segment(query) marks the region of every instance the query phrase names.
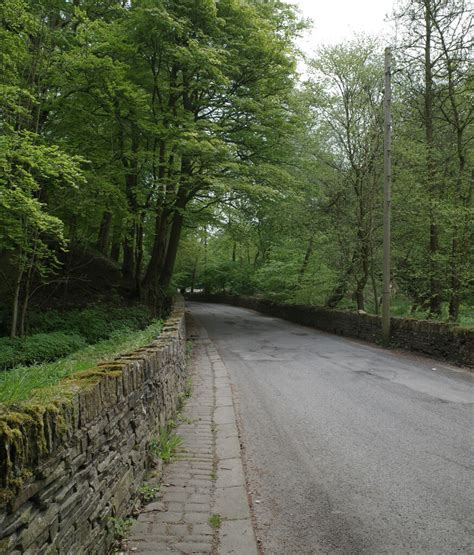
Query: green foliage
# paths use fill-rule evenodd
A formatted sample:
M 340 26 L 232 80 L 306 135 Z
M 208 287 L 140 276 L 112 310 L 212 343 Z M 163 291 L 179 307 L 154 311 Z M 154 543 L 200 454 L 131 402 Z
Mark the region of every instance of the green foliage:
M 206 291 L 213 292 L 222 292 L 226 291 L 232 294 L 250 294 L 254 292 L 254 287 L 252 283 L 252 270 L 247 265 L 243 265 L 237 262 L 227 261 L 220 261 L 204 269 L 200 277 L 199 283 Z
M 130 531 L 134 521 L 130 518 L 126 519 L 117 517 L 110 517 L 109 520 L 116 540 L 121 540 L 127 537 Z
M 129 332 L 145 328 L 152 321 L 149 309 L 144 306 L 138 305 L 130 307 L 101 306 L 65 311 L 32 312 L 29 319 L 31 335 L 23 338 L 0 338 L 0 369 L 5 370 L 21 365 L 23 366 L 48 361 L 52 361 L 66 356 L 85 347 L 86 343 L 93 344 L 105 339 L 113 337 L 120 337 L 122 332 Z
M 78 371 L 94 367 L 101 362 L 109 361 L 122 353 L 130 352 L 148 344 L 160 334 L 164 323 L 158 319 L 143 330 L 135 331 L 122 328 L 113 333 L 109 339 L 85 347 L 64 358 L 51 363 L 36 364 L 31 366 L 19 366 L 11 370 L 0 373 L 0 403 L 10 404 L 28 399 L 43 398 L 42 389 L 59 383 L 64 378 Z
M 97 306 L 61 312 L 51 310 L 46 313 L 35 312 L 30 315 L 29 322 L 30 329 L 33 333 L 60 330 L 66 333 L 80 334 L 88 343 L 92 344 L 109 337 L 113 332 L 123 329 L 134 330 L 144 328 L 152 319 L 148 308 L 141 305 L 128 307 L 104 306 Z
M 266 196 L 242 187 L 238 196 L 228 195 L 220 206 L 207 208 L 209 224 L 193 218 L 191 229 L 186 232 L 177 264 L 181 287 L 228 293 L 254 294 L 281 301 L 380 312 L 382 284 L 383 82 L 384 77 L 382 48 L 376 38 L 359 37 L 342 44 L 320 49 L 309 63 L 310 75 L 303 87 L 288 98 L 288 111 L 297 125 L 283 134 L 284 151 L 275 149 L 280 163 L 267 174 L 261 161 L 252 177 L 274 185 Z M 469 322 L 473 304 L 473 235 L 472 178 L 474 114 L 466 100 L 466 90 L 472 90 L 472 71 L 469 67 L 468 51 L 460 30 L 473 25 L 459 0 L 423 3 L 406 0 L 405 31 L 410 39 L 396 51 L 393 95 L 392 281 L 393 313 L 399 315 Z M 433 80 L 433 138 L 427 146 L 425 104 L 426 96 L 423 45 L 413 37 L 422 37 L 427 6 L 431 6 L 434 75 Z M 439 310 L 433 310 L 433 298 L 439 299 Z M 276 186 L 278 170 L 284 187 Z M 443 39 L 448 39 L 448 51 L 443 50 Z
M 14 271 L 5 276 L 11 335 L 62 330 L 96 342 L 121 328 L 143 325 L 93 309 L 79 314 L 51 314 L 51 320 L 27 314 L 46 284 L 69 277 L 72 256 L 65 256 L 69 245 L 84 245 L 121 264 L 125 291 L 161 311 L 165 297 L 177 287 L 241 294 L 258 294 L 280 300 L 377 310 L 381 287 L 383 118 L 382 113 L 383 65 L 381 44 L 368 36 L 320 50 L 309 63 L 308 82 L 297 86 L 295 39 L 302 28 L 291 3 L 230 0 L 103 2 L 4 0 L 0 3 L 0 115 L 0 260 L 7 257 Z M 393 292 L 419 312 L 442 318 L 449 302 L 449 318 L 454 321 L 474 302 L 473 285 L 472 171 L 473 155 L 472 67 L 467 40 L 472 25 L 462 0 L 444 2 L 405 0 L 400 18 L 393 102 Z M 428 87 L 423 44 L 425 16 L 431 19 L 432 87 Z M 427 99 L 432 103 L 432 116 L 426 117 Z
M 293 258 L 289 260 L 284 260 L 272 259 L 256 271 L 254 278 L 257 289 L 270 298 L 277 300 L 290 300 L 297 286 L 298 272 L 298 260 Z
M 222 521 L 222 517 L 218 514 L 213 514 L 209 517 L 208 521 L 210 525 L 213 529 L 219 529 L 221 525 Z
M 144 484 L 139 488 L 138 492 L 143 503 L 147 503 L 153 500 L 157 497 L 158 494 L 160 489 L 159 486 L 152 486 L 148 484 Z
M 81 335 L 58 332 L 53 332 L 49 333 L 40 333 L 32 335 L 22 339 L 18 338 L 0 338 L 0 369 L 5 370 L 20 365 L 26 365 L 33 364 L 45 361 L 51 361 L 65 356 L 84 347 L 86 342 Z
M 167 463 L 171 461 L 178 447 L 183 443 L 183 439 L 178 435 L 172 432 L 169 426 L 160 429 L 158 438 L 153 438 L 150 443 L 150 449 L 153 454 L 164 462 Z

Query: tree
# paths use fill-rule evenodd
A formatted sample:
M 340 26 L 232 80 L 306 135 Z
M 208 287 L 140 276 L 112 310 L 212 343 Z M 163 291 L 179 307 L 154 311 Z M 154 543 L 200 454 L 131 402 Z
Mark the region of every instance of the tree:
M 383 144 L 381 68 L 381 54 L 377 43 L 369 39 L 361 39 L 349 44 L 323 49 L 310 65 L 313 71 L 309 86 L 313 96 L 311 102 L 315 116 L 315 125 L 324 126 L 325 141 L 329 148 L 331 157 L 329 163 L 336 166 L 337 179 L 343 181 L 344 188 L 349 186 L 352 190 L 345 198 L 346 203 L 351 203 L 352 213 L 347 216 L 353 219 L 355 234 L 353 246 L 344 265 L 339 283 L 329 301 L 330 306 L 337 304 L 345 292 L 350 277 L 355 277 L 355 294 L 358 310 L 365 310 L 364 294 L 370 275 L 374 270 L 374 235 L 376 228 L 375 214 L 380 197 L 381 155 Z
M 412 115 L 421 121 L 424 131 L 423 169 L 416 170 L 423 172 L 423 180 L 429 201 L 427 205 L 429 230 L 429 256 L 428 265 L 429 287 L 424 304 L 428 304 L 432 316 L 440 316 L 443 299 L 450 295 L 450 317 L 454 320 L 458 319 L 463 266 L 462 259 L 466 260 L 468 251 L 468 216 L 472 199 L 469 182 L 465 177 L 467 159 L 466 150 L 470 140 L 470 128 L 472 124 L 472 102 L 467 101 L 468 91 L 472 86 L 469 67 L 469 52 L 472 47 L 472 13 L 463 0 L 409 0 L 401 4 L 395 15 L 396 21 L 402 27 L 399 42 L 399 62 L 407 92 L 406 98 L 418 109 Z M 451 227 L 451 254 L 447 253 L 445 235 Z M 444 278 L 444 266 L 449 263 L 451 267 L 450 285 Z M 449 220 L 458 222 L 453 227 Z
M 45 32 L 28 12 L 24 2 L 11 1 L 3 4 L 0 10 L 2 25 L 0 36 L 4 51 L 3 67 L 4 73 L 0 99 L 2 111 L 0 146 L 0 250 L 10 252 L 10 261 L 15 269 L 12 300 L 11 336 L 23 335 L 25 328 L 25 320 L 31 293 L 31 285 L 36 274 L 43 277 L 52 271 L 57 263 L 56 251 L 64 247 L 63 221 L 46 211 L 46 198 L 52 194 L 60 194 L 65 190 L 80 185 L 83 179 L 80 167 L 82 161 L 79 157 L 69 156 L 56 145 L 50 146 L 45 143 L 39 133 L 43 112 L 43 89 L 40 83 L 40 61 Z M 24 66 L 30 67 L 28 77 L 24 79 Z

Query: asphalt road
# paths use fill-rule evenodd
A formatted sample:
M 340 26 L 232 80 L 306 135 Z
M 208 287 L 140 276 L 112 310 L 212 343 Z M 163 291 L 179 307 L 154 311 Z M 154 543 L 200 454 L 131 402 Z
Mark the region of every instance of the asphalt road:
M 206 329 L 229 369 L 240 414 L 249 484 L 256 516 L 257 532 L 267 554 L 360 553 L 380 554 L 427 553 L 431 554 L 474 553 L 474 485 L 473 475 L 474 383 L 472 374 L 420 357 L 388 351 L 356 341 L 331 335 L 243 309 L 223 305 L 190 303 L 192 314 Z

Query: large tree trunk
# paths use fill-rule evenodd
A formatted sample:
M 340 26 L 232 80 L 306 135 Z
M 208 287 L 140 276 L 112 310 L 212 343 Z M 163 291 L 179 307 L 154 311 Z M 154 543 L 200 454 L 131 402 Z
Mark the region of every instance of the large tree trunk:
M 358 283 L 357 286 L 355 293 L 355 298 L 357 306 L 357 309 L 361 311 L 365 311 L 364 294 L 364 292 L 365 286 Z
M 184 218 L 183 213 L 186 203 L 186 196 L 184 191 L 180 191 L 173 219 L 168 244 L 168 246 L 160 278 L 160 284 L 163 290 L 166 292 L 170 285 L 175 263 L 182 229 Z
M 185 178 L 178 190 L 176 197 L 171 228 L 169 236 L 165 259 L 159 281 L 161 288 L 166 294 L 171 282 L 177 255 L 184 219 L 184 210 L 190 198 L 190 179 L 192 175 L 192 169 L 191 160 L 186 157 L 181 160 L 181 175 Z
M 121 248 L 120 240 L 116 239 L 114 239 L 112 243 L 110 255 L 110 257 L 113 261 L 117 262 L 119 261 Z
M 137 295 L 136 281 L 137 263 L 137 219 L 139 215 L 139 207 L 138 203 L 137 192 L 139 181 L 139 169 L 137 155 L 139 148 L 139 130 L 133 125 L 130 132 L 130 153 L 127 152 L 125 141 L 125 128 L 120 113 L 120 109 L 116 105 L 116 117 L 119 128 L 119 147 L 121 154 L 122 164 L 124 172 L 125 190 L 129 212 L 131 217 L 131 222 L 125 236 L 123 243 L 123 253 L 122 272 L 124 280 L 131 289 L 132 295 Z
M 170 220 L 169 222 L 170 214 L 167 204 L 171 203 L 174 188 L 164 184 L 163 181 L 166 176 L 166 168 L 168 168 L 168 177 L 171 177 L 174 157 L 172 153 L 167 159 L 166 143 L 161 140 L 159 150 L 159 166 L 156 175 L 157 185 L 161 188 L 161 192 L 164 198 L 158 199 L 156 207 L 155 226 L 152 250 L 150 258 L 145 275 L 142 282 L 141 293 L 143 299 L 151 306 L 156 308 L 161 302 L 161 300 L 164 296 L 160 283 L 160 279 L 167 251 Z
M 110 240 L 112 225 L 112 213 L 108 211 L 105 211 L 102 218 L 99 230 L 98 238 L 97 243 L 97 249 L 103 254 L 107 255 L 109 250 Z
M 152 306 L 155 306 L 157 302 L 163 296 L 161 288 L 160 279 L 166 255 L 169 229 L 169 215 L 167 211 L 162 210 L 156 215 L 155 226 L 155 231 L 153 245 L 150 259 L 145 276 L 142 283 L 142 298 Z

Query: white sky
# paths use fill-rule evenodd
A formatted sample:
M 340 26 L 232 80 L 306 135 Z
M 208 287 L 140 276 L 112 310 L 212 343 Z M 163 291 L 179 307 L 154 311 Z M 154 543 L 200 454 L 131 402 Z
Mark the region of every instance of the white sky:
M 299 45 L 306 54 L 312 54 L 317 47 L 324 45 L 332 45 L 351 38 L 355 33 L 361 33 L 383 35 L 385 33 L 390 34 L 390 24 L 384 23 L 385 16 L 391 13 L 395 0 L 288 0 L 299 7 L 303 16 L 313 20 L 313 28 L 305 33 L 304 37 L 299 41 Z

